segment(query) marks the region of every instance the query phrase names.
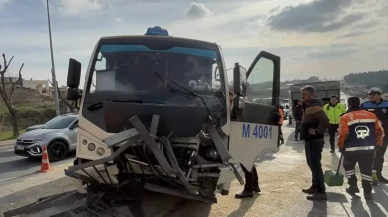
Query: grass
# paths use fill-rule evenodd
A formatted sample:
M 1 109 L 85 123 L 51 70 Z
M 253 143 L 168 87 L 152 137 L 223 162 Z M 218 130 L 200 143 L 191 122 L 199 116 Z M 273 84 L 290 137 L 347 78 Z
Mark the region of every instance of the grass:
M 17 138 L 15 137 L 13 137 L 13 131 L 11 130 L 12 131 L 8 131 L 0 132 L 0 141 L 13 140 Z M 19 135 L 20 135 L 25 132 L 25 129 L 21 129 L 23 130 L 19 130 Z

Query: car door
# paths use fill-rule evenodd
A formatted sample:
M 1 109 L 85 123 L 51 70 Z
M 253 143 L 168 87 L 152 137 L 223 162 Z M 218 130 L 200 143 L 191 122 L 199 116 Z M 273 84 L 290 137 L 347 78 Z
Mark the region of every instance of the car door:
M 237 162 L 240 162 L 249 172 L 260 155 L 267 152 L 277 152 L 279 141 L 279 104 L 280 82 L 280 57 L 264 51 L 262 51 L 254 60 L 246 73 L 246 89 L 246 93 L 240 94 L 240 99 L 236 100 L 233 109 L 237 108 L 239 115 L 231 120 L 231 131 L 229 143 L 229 151 L 233 159 Z M 241 66 L 234 70 L 244 70 Z M 236 101 L 239 103 L 236 106 Z

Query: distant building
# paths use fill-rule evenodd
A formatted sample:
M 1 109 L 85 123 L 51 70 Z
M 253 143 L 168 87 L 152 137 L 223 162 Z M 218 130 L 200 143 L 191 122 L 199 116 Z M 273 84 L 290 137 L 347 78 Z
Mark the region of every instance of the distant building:
M 35 80 L 29 79 L 31 80 L 23 80 L 23 87 L 35 90 L 40 93 L 44 95 L 48 95 L 45 93 L 49 92 L 46 90 L 49 88 L 49 84 L 48 80 Z
M 6 79 L 6 85 L 10 85 L 12 83 L 10 82 L 15 83 L 15 87 L 22 87 L 32 89 L 38 92 L 43 95 L 53 97 L 54 99 L 54 88 L 50 86 L 50 82 L 47 80 L 34 80 L 32 79 L 28 80 L 20 79 L 20 82 L 18 77 L 10 77 Z M 63 87 L 59 87 L 59 95 L 60 93 L 63 98 L 66 98 L 67 92 L 67 87 L 65 86 L 61 86 Z

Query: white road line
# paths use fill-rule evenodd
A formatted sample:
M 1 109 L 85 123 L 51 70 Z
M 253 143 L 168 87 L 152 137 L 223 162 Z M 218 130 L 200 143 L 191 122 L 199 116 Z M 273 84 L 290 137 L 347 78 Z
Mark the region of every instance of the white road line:
M 7 150 L 4 152 L 13 152 L 15 150 L 13 149 L 9 149 L 11 150 Z
M 3 182 L 17 178 L 18 177 L 11 177 L 9 178 L 8 178 L 0 180 L 0 182 Z

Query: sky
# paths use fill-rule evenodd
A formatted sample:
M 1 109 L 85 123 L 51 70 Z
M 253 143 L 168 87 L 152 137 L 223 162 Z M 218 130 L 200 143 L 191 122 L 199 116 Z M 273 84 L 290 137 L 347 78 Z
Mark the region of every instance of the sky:
M 281 57 L 281 81 L 299 78 L 307 78 L 314 75 L 322 78 L 337 79 L 349 73 L 388 69 L 388 1 L 382 0 L 250 0 L 162 0 L 49 0 L 53 44 L 56 74 L 60 85 L 66 85 L 68 61 L 70 57 L 82 62 L 82 79 L 85 73 L 94 47 L 100 37 L 115 35 L 144 35 L 148 27 L 159 26 L 168 30 L 170 35 L 178 37 L 198 39 L 218 43 L 222 49 L 227 68 L 233 67 L 235 62 L 239 62 L 244 67 L 248 68 L 258 53 L 263 50 L 270 52 Z M 0 0 L 0 53 L 5 53 L 8 59 L 14 56 L 10 69 L 12 74 L 16 74 L 21 64 L 25 63 L 22 74 L 24 79 L 51 79 L 51 62 L 46 5 L 46 0 Z

